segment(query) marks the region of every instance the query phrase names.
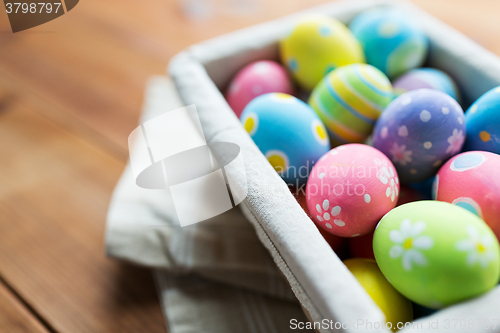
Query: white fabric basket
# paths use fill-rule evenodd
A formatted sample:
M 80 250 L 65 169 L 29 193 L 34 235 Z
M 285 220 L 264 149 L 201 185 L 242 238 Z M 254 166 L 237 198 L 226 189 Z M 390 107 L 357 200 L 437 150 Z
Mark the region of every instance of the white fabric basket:
M 255 228 L 260 240 L 271 254 L 276 264 L 288 280 L 295 295 L 312 321 L 320 322 L 324 319 L 342 324 L 345 331 L 389 332 L 386 328 L 375 325 L 371 327 L 366 323 L 384 323 L 384 317 L 382 313 L 327 244 L 291 194 L 287 187 L 249 137 L 219 91 L 224 91 L 233 75 L 248 62 L 263 59 L 278 59 L 278 41 L 304 12 L 281 19 L 242 30 L 192 46 L 172 59 L 168 70 L 175 83 L 175 87 L 184 105 L 196 104 L 206 139 L 209 143 L 220 142 L 233 142 L 240 146 L 247 170 L 248 195 L 240 206 L 245 215 Z M 409 11 L 425 29 L 430 41 L 428 65 L 446 71 L 457 81 L 462 91 L 465 107 L 486 91 L 500 84 L 500 60 L 462 35 L 409 3 L 389 0 L 361 1 L 337 2 L 311 9 L 305 12 L 321 12 L 346 22 L 362 11 L 377 6 L 397 6 Z M 460 319 L 497 319 L 500 315 L 496 313 L 500 306 L 500 289 L 496 288 L 486 295 L 448 308 L 418 321 L 423 324 L 414 327 L 421 331 L 447 330 L 447 320 Z M 466 328 L 467 332 L 479 332 L 486 329 L 477 321 L 474 329 Z M 331 328 L 320 328 L 319 332 L 331 332 Z M 365 324 L 361 325 L 358 320 L 363 320 Z

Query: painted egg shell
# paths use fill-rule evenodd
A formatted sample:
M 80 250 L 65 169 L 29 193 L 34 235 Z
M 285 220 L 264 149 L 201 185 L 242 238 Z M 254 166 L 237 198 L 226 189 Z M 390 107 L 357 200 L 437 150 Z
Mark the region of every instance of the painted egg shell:
M 393 331 L 397 331 L 399 322 L 399 328 L 403 327 L 404 323 L 409 322 L 413 320 L 413 314 L 412 303 L 398 292 L 386 279 L 378 267 L 375 261 L 371 259 L 352 258 L 343 262 L 365 290 L 385 315 L 387 324 L 385 326 Z
M 448 203 L 436 201 L 418 201 L 395 208 L 382 218 L 375 231 L 373 243 L 375 257 L 381 271 L 392 285 L 407 298 L 421 305 L 437 309 L 481 294 L 491 289 L 498 283 L 500 276 L 500 249 L 497 239 L 489 227 L 477 216 L 460 207 Z
M 357 237 L 349 238 L 349 250 L 352 256 L 356 258 L 360 258 L 375 259 L 373 251 L 373 232 L 362 236 Z
M 465 137 L 465 123 L 463 111 L 458 103 L 450 96 L 437 90 L 419 89 L 403 94 L 391 102 L 381 115 L 375 127 L 373 145 L 391 158 L 395 165 L 402 183 L 420 182 L 434 175 L 443 162 L 461 151 Z
M 385 73 L 388 77 L 393 78 L 403 74 L 407 71 L 421 66 L 425 60 L 428 49 L 428 41 L 423 31 L 406 15 L 397 9 L 376 9 L 364 12 L 356 17 L 350 24 L 350 29 L 362 45 L 368 63 L 376 67 Z
M 329 139 L 325 127 L 311 108 L 305 103 L 290 95 L 279 93 L 268 93 L 260 96 L 251 101 L 244 110 L 241 116 L 241 121 L 245 128 L 261 151 L 266 157 L 270 163 L 288 184 L 298 186 L 305 183 L 308 175 L 315 162 L 330 149 Z
M 280 41 L 280 50 L 282 63 L 285 64 L 299 85 L 306 90 L 312 90 L 319 81 L 330 71 L 340 66 L 355 63 L 364 62 L 364 56 L 360 44 L 345 25 L 339 21 L 329 17 L 316 15 L 306 17 L 297 24 L 289 35 Z
M 339 237 L 324 231 L 319 225 L 318 229 L 320 233 L 330 246 L 334 252 L 338 252 L 342 247 L 344 243 L 344 238 Z M 298 192 L 293 195 L 299 204 L 303 209 L 308 216 L 308 217 L 312 219 L 312 217 L 308 209 L 306 199 L 306 195 L 302 192 Z
M 419 69 L 414 69 L 401 76 L 395 81 L 393 83 L 394 93 L 397 95 L 410 91 L 424 88 L 437 90 L 446 93 L 458 101 L 460 100 L 460 94 L 457 86 L 451 77 L 444 72 L 433 68 L 417 68 Z
M 439 171 L 435 179 L 433 189 L 433 196 L 436 200 L 449 202 L 464 208 L 474 213 L 486 222 L 494 232 L 499 239 L 500 237 L 500 177 L 497 176 L 500 171 L 500 155 L 488 152 L 475 151 L 473 152 L 466 152 L 458 155 L 449 160 Z
M 500 154 L 500 86 L 489 91 L 483 95 L 470 106 L 466 113 L 467 133 L 467 138 L 464 150 L 476 150 L 489 151 L 495 153 Z
M 315 222 L 326 231 L 341 237 L 351 237 L 363 235 L 373 231 L 380 218 L 396 205 L 399 193 L 399 180 L 393 165 L 387 157 L 375 148 L 361 144 L 347 144 L 333 149 L 321 158 L 315 165 L 308 180 L 306 188 L 306 199 L 308 208 Z
M 363 142 L 372 131 L 374 125 L 381 113 L 391 100 L 393 95 L 391 83 L 385 75 L 373 66 L 364 64 L 353 64 L 338 68 L 327 75 L 314 89 L 309 99 L 309 105 L 314 109 L 328 129 L 333 146 L 346 143 Z
M 265 60 L 254 62 L 246 66 L 238 72 L 231 82 L 227 91 L 226 98 L 228 103 L 238 117 L 240 116 L 245 106 L 254 98 L 263 94 L 273 92 L 279 92 L 292 95 L 294 92 L 293 86 L 285 69 L 279 64 L 273 61 Z

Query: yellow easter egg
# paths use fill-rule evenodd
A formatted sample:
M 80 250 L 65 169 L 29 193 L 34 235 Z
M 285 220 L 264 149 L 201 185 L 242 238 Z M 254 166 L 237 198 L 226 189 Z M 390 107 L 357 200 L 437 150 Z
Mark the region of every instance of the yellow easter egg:
M 403 328 L 405 323 L 413 320 L 413 316 L 412 303 L 404 297 L 389 283 L 380 270 L 374 260 L 361 258 L 352 258 L 343 262 L 382 311 L 386 317 L 387 327 L 397 332 L 398 328 Z
M 282 63 L 286 65 L 292 76 L 303 89 L 312 90 L 319 81 L 329 72 L 338 67 L 354 63 L 365 63 L 365 58 L 361 45 L 347 27 L 338 20 L 324 16 L 309 16 L 299 22 L 293 29 L 291 33 L 280 41 L 280 51 Z

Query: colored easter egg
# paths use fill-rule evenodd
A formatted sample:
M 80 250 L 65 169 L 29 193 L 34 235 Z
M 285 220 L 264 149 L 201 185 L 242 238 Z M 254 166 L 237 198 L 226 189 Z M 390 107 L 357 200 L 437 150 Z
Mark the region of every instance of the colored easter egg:
M 333 146 L 346 143 L 363 142 L 373 130 L 373 126 L 384 109 L 392 99 L 393 94 L 391 83 L 385 75 L 373 66 L 364 64 L 353 64 L 338 68 L 327 75 L 314 89 L 309 99 L 309 104 L 316 112 L 328 129 Z
M 421 182 L 434 175 L 443 162 L 461 151 L 465 137 L 465 123 L 463 111 L 458 103 L 450 96 L 437 90 L 425 89 L 420 89 L 405 93 L 391 102 L 382 114 L 375 127 L 373 145 L 391 158 L 395 165 L 402 183 Z
M 349 250 L 351 255 L 356 258 L 360 258 L 375 259 L 373 251 L 373 232 L 372 232 L 365 235 L 357 237 L 349 238 Z
M 361 144 L 347 144 L 333 149 L 322 157 L 315 165 L 312 170 L 306 185 L 306 200 L 309 211 L 316 223 L 326 231 L 335 235 L 343 237 L 353 237 L 363 235 L 373 231 L 380 218 L 396 205 L 399 193 L 399 180 L 393 165 L 387 157 L 375 148 Z
M 341 249 L 343 244 L 344 244 L 344 238 L 339 237 L 324 231 L 321 227 L 317 226 L 320 233 L 330 246 L 331 247 L 333 251 L 337 252 Z M 298 192 L 293 194 L 298 203 L 308 216 L 308 217 L 312 219 L 312 217 L 308 210 L 305 193 L 301 192 Z
M 226 94 L 226 99 L 229 105 L 239 118 L 244 108 L 252 99 L 265 93 L 278 92 L 284 93 L 292 95 L 294 91 L 293 86 L 286 71 L 278 62 L 266 60 L 252 62 L 240 70 L 232 80 Z
M 285 64 L 293 77 L 301 87 L 307 90 L 312 90 L 319 81 L 330 71 L 340 66 L 343 66 L 348 64 L 364 62 L 364 56 L 360 44 L 345 25 L 339 21 L 329 17 L 316 15 L 304 18 L 293 28 L 291 33 L 280 41 L 280 51 L 282 63 Z
M 365 290 L 385 315 L 386 323 L 385 327 L 390 328 L 395 332 L 399 329 L 404 327 L 404 323 L 409 322 L 413 320 L 413 314 L 412 303 L 398 292 L 386 279 L 378 267 L 375 261 L 371 259 L 353 258 L 343 262 Z
M 341 237 L 337 236 L 325 231 L 320 227 L 318 227 L 318 230 L 325 240 L 330 246 L 334 252 L 338 253 L 341 249 L 345 239 Z
M 419 67 L 424 63 L 428 49 L 428 40 L 425 34 L 415 22 L 404 13 L 396 9 L 389 9 L 385 8 L 366 11 L 357 16 L 349 25 L 351 30 L 363 47 L 367 62 L 381 70 L 390 78 L 394 78 L 407 72 L 408 70 Z
M 460 101 L 460 94 L 457 86 L 451 77 L 443 71 L 433 68 L 417 68 L 419 69 L 414 69 L 401 76 L 393 82 L 394 93 L 398 96 L 406 92 L 419 89 L 434 89 L 446 93 L 458 101 Z
M 305 183 L 313 164 L 330 149 L 329 139 L 325 128 L 319 118 L 307 104 L 290 95 L 279 93 L 268 93 L 260 96 L 251 101 L 245 108 L 241 116 L 241 121 L 244 127 L 264 155 L 275 169 L 288 184 L 298 186 Z
M 488 152 L 478 151 L 461 153 L 449 160 L 439 171 L 435 179 L 433 189 L 433 195 L 434 199 L 451 203 L 466 209 L 477 215 L 489 225 L 498 238 L 500 238 L 500 178 L 498 175 L 500 171 L 500 155 Z
M 404 296 L 418 304 L 435 309 L 441 308 L 482 294 L 496 286 L 500 277 L 500 247 L 497 239 L 489 227 L 476 215 L 452 204 L 436 201 L 419 201 L 397 207 L 384 216 L 375 230 L 373 244 L 376 261 L 380 269 L 389 282 Z
M 477 150 L 487 151 L 500 154 L 500 87 L 496 87 L 483 95 L 470 106 L 466 113 L 467 134 L 467 138 L 464 148 L 466 151 Z

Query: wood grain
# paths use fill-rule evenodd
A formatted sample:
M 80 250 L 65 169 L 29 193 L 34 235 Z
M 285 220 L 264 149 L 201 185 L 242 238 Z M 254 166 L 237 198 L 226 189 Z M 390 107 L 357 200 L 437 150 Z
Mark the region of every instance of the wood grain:
M 49 332 L 31 312 L 27 308 L 3 283 L 0 283 L 0 332 L 19 333 L 47 333 Z
M 165 332 L 163 319 L 148 270 L 132 267 L 105 258 L 103 249 L 106 211 L 113 188 L 127 160 L 127 136 L 136 125 L 140 113 L 144 84 L 151 75 L 164 74 L 168 61 L 173 55 L 192 44 L 224 33 L 286 15 L 328 1 L 324 0 L 289 0 L 285 3 L 278 0 L 217 0 L 197 1 L 207 6 L 201 11 L 192 10 L 196 0 L 86 0 L 80 2 L 72 11 L 58 19 L 38 27 L 15 34 L 10 33 L 6 12 L 0 11 L 0 331 L 41 332 Z M 414 2 L 493 52 L 500 54 L 500 2 L 496 0 L 415 0 Z

